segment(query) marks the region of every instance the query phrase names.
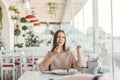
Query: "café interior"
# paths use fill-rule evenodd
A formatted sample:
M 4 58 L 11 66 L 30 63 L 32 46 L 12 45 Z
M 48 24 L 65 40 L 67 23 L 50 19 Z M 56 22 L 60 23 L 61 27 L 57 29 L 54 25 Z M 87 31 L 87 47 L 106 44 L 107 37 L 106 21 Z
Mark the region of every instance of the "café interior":
M 120 0 L 0 0 L 0 80 L 73 80 L 68 77 L 76 75 L 80 76 L 85 74 L 92 75 L 101 75 L 105 78 L 99 80 L 120 80 L 120 76 L 117 74 L 120 74 L 120 47 L 120 33 L 119 29 L 120 23 L 120 11 L 119 6 Z M 53 75 L 49 72 L 42 73 L 39 69 L 39 65 L 48 51 L 50 51 L 53 44 L 53 36 L 57 30 L 64 30 L 66 34 L 66 47 L 72 51 L 77 58 L 77 53 L 75 48 L 78 44 L 81 45 L 81 52 L 83 61 L 85 66 L 79 71 L 71 70 L 73 74 L 64 73 L 59 75 L 59 71 L 52 71 Z M 80 79 L 75 80 L 91 80 L 89 79 Z M 89 76 L 84 76 L 87 77 Z

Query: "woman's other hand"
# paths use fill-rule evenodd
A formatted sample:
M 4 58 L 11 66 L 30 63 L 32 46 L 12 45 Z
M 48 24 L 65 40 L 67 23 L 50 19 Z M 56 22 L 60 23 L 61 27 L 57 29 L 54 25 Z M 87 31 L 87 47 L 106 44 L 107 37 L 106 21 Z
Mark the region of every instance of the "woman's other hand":
M 80 52 L 81 45 L 77 45 L 76 48 L 77 53 L 81 53 Z
M 83 68 L 84 65 L 83 64 L 81 52 L 80 47 L 81 49 L 81 45 L 77 45 L 76 48 L 78 56 L 78 62 L 76 63 L 79 63 Z

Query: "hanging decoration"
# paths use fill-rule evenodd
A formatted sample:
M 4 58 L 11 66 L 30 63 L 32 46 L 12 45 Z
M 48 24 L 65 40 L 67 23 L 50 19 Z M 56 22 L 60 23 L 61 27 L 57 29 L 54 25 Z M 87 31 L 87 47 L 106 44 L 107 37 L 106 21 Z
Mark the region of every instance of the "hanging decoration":
M 29 22 L 33 23 L 33 26 L 40 26 L 40 23 L 38 19 L 36 19 L 36 15 L 35 17 L 32 13 L 32 15 L 28 15 L 25 17 Z
M 9 6 L 9 10 L 12 11 L 17 14 L 21 14 L 20 13 L 16 7 L 17 6 L 11 5 L 13 6 Z
M 34 19 L 36 20 L 30 20 L 30 22 L 38 22 L 38 19 Z
M 23 27 L 22 25 L 22 30 L 24 30 L 24 31 L 28 29 L 28 28 L 25 24 Z
M 20 20 L 21 23 L 26 23 L 27 21 L 25 17 L 22 17 Z
M 29 0 L 16 0 L 17 3 L 19 8 L 24 9 L 22 8 L 29 9 L 31 8 L 31 1 Z
M 19 28 L 19 25 L 16 25 L 16 29 L 14 30 L 14 34 L 15 36 L 19 36 L 21 32 Z
M 32 15 L 27 15 L 25 18 L 27 19 L 36 18 L 36 16 Z
M 48 4 L 50 8 L 49 10 L 49 14 L 53 15 L 56 14 L 56 10 L 58 6 L 57 3 L 51 2 L 48 3 Z
M 14 20 L 18 20 L 19 19 L 19 15 L 20 13 L 18 9 L 17 10 L 16 6 L 12 5 L 8 7 L 10 8 L 8 10 L 14 13 L 11 15 L 11 19 Z
M 32 25 L 36 26 L 40 26 L 40 22 L 39 23 L 35 23 Z

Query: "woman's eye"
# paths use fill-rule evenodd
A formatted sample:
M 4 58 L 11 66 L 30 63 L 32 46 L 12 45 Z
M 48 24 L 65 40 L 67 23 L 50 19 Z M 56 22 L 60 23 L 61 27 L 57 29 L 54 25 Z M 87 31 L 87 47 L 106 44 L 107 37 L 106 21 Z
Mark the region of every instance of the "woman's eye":
M 58 38 L 64 38 L 65 40 L 65 36 L 58 36 Z

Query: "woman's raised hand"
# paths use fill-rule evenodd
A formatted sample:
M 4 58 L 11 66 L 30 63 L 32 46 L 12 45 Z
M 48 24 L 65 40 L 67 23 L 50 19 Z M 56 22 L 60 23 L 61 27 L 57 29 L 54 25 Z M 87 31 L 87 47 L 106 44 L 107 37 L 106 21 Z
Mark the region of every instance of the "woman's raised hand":
M 55 54 L 59 54 L 61 51 L 61 47 L 62 49 L 61 45 L 58 45 L 54 50 L 54 51 Z
M 80 52 L 81 45 L 77 45 L 76 47 L 77 53 L 81 53 Z

